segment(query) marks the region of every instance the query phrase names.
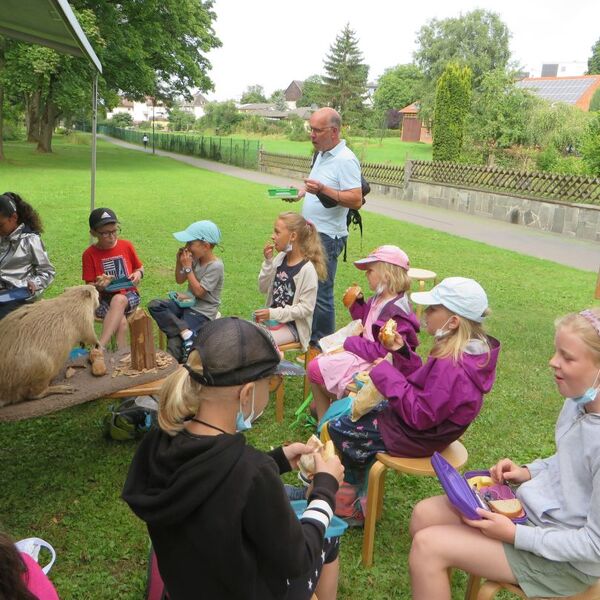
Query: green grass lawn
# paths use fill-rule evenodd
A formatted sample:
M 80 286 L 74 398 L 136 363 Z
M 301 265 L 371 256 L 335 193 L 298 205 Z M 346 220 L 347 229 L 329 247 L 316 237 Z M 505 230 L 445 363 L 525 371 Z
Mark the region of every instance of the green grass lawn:
M 486 289 L 493 312 L 487 327 L 503 344 L 496 383 L 475 423 L 468 430 L 463 440 L 470 454 L 468 468 L 484 468 L 507 454 L 519 463 L 554 452 L 553 426 L 561 405 L 547 365 L 552 349 L 554 318 L 592 303 L 596 275 L 365 212 L 365 233 L 362 244 L 358 233 L 350 234 L 347 263 L 340 262 L 336 281 L 337 321 L 340 326 L 349 320 L 341 304 L 342 291 L 354 281 L 367 285 L 362 274 L 351 263 L 381 243 L 396 243 L 408 253 L 414 266 L 435 270 L 440 277 L 458 275 L 476 278 Z M 38 535 L 53 543 L 59 555 L 51 576 L 63 600 L 111 599 L 138 600 L 143 597 L 148 540 L 145 528 L 120 499 L 120 492 L 136 442 L 120 443 L 103 440 L 100 423 L 110 401 L 100 400 L 30 421 L 0 425 L 0 527 L 18 538 Z M 176 287 L 171 277 L 178 242 L 170 235 L 195 220 L 212 219 L 221 227 L 223 238 L 221 255 L 227 272 L 221 313 L 246 317 L 263 302 L 256 283 L 263 247 L 277 214 L 291 206 L 266 198 L 267 187 L 196 169 L 171 160 L 98 143 L 97 205 L 113 207 L 122 221 L 122 236 L 133 241 L 147 270 L 141 289 L 144 303 Z M 7 161 L 0 163 L 0 191 L 18 191 L 39 210 L 47 228 L 43 237 L 58 274 L 47 296 L 57 295 L 64 287 L 81 282 L 80 255 L 89 242 L 87 219 L 89 208 L 89 147 L 67 144 L 57 138 L 52 156 L 37 155 L 31 145 L 6 143 Z M 418 500 L 441 491 L 435 479 L 404 477 L 391 473 L 387 481 L 383 517 L 377 528 L 374 568 L 365 571 L 360 564 L 362 530 L 351 530 L 343 536 L 339 600 L 410 598 L 406 556 L 410 545 L 407 529 L 411 509 Z M 254 445 L 264 449 L 287 440 L 308 438 L 308 430 L 291 428 L 293 408 L 301 402 L 300 382 L 289 381 L 286 386 L 286 421 L 280 425 L 274 422 L 273 404 L 247 436 Z M 454 578 L 454 598 L 463 598 L 465 577 L 457 572 Z
M 398 137 L 374 138 L 366 138 L 356 137 L 349 140 L 350 145 L 361 162 L 380 163 L 403 164 L 407 159 L 418 160 L 431 160 L 432 144 L 403 142 Z M 239 135 L 239 139 L 259 139 L 265 151 L 276 153 L 296 155 L 309 155 L 313 153 L 312 145 L 309 141 L 305 142 L 299 142 L 291 141 L 282 136 L 271 136 L 251 138 L 247 135 Z

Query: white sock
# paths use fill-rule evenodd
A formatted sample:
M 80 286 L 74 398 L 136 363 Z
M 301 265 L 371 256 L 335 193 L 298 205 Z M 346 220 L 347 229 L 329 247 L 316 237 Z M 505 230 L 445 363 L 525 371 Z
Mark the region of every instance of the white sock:
M 181 331 L 180 334 L 181 337 L 184 341 L 190 339 L 193 335 L 193 331 L 192 331 L 188 329 Z

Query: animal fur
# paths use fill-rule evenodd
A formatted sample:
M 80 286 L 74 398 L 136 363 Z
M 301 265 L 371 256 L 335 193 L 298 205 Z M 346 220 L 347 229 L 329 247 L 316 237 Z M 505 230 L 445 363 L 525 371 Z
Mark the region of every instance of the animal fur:
M 68 288 L 58 297 L 29 304 L 14 311 L 0 321 L 0 406 L 41 398 L 52 394 L 73 392 L 73 387 L 62 385 L 50 386 L 50 382 L 57 376 L 65 364 L 72 348 L 80 342 L 94 346 L 98 341 L 94 328 L 94 314 L 99 302 L 97 290 L 91 284 Z

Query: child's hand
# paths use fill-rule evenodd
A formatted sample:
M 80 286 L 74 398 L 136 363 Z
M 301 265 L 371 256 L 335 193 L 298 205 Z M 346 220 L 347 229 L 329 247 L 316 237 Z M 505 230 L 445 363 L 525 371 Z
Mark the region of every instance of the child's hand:
M 142 279 L 142 275 L 141 271 L 137 270 L 133 272 L 129 278 L 132 282 L 133 284 L 137 286 L 141 280 Z
M 305 454 L 309 454 L 314 451 L 306 444 L 300 442 L 296 442 L 283 447 L 283 452 L 290 465 L 293 470 L 298 470 L 298 462 L 301 456 Z
M 266 260 L 270 260 L 273 258 L 274 246 L 274 245 L 272 241 L 268 241 L 265 245 L 263 249 L 263 253 L 264 257 Z
M 337 455 L 332 456 L 326 462 L 319 452 L 315 453 L 315 473 L 328 473 L 334 477 L 340 483 L 343 481 L 345 469 Z
M 495 465 L 490 468 L 490 474 L 495 483 L 503 483 L 506 481 L 513 483 L 522 483 L 531 479 L 531 474 L 528 468 L 516 465 L 513 461 L 507 458 L 504 458 Z
M 385 338 L 382 334 L 381 329 L 378 336 L 379 340 L 385 348 L 392 351 L 396 351 L 401 349 L 405 344 L 403 337 L 400 333 L 396 332 L 395 334 L 393 343 L 390 344 L 385 342 Z
M 94 284 L 96 288 L 100 291 L 102 291 L 112 282 L 113 278 L 112 276 L 103 273 L 103 274 L 97 276 Z
M 462 517 L 463 521 L 468 525 L 479 530 L 485 535 L 490 538 L 509 543 L 514 544 L 516 531 L 516 525 L 506 516 L 486 510 L 478 507 L 476 511 L 483 518 L 479 520 L 473 520 Z
M 192 268 L 193 255 L 192 254 L 187 248 L 184 248 L 181 253 L 180 258 L 180 262 L 182 267 L 185 268 Z
M 266 309 L 259 309 L 255 311 L 254 312 L 254 318 L 257 323 L 264 321 L 269 319 L 269 310 L 268 308 Z

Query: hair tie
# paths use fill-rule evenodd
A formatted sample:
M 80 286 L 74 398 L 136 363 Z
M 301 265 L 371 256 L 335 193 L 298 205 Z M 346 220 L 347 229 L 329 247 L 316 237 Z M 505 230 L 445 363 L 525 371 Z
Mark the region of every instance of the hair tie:
M 585 309 L 578 314 L 583 317 L 590 323 L 598 335 L 600 337 L 600 319 L 589 309 Z
M 306 224 L 310 227 L 314 227 L 314 223 L 309 219 L 304 219 L 306 220 Z

